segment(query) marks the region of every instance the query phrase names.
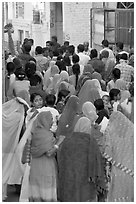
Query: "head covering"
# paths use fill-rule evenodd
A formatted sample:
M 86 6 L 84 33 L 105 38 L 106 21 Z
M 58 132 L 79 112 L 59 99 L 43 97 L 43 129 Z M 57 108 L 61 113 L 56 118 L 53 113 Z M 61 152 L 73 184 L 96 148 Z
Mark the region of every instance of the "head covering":
M 117 79 L 115 83 L 115 88 L 116 88 L 122 91 L 127 89 L 126 84 L 126 82 L 122 79 Z
M 102 78 L 101 74 L 97 72 L 94 72 L 92 75 L 92 79 L 96 79 L 100 82 L 101 82 Z
M 69 82 L 69 76 L 67 72 L 65 71 L 61 71 L 60 75 L 61 79 L 61 81 L 65 81 Z
M 131 96 L 130 92 L 127 90 L 123 90 L 125 91 L 121 91 L 121 96 L 120 103 L 121 103 L 127 99 Z
M 20 91 L 17 95 L 17 97 L 19 97 L 23 99 L 26 103 L 25 104 L 27 103 L 28 108 L 29 107 L 31 103 L 30 102 L 30 97 L 28 91 L 24 90 Z
M 52 124 L 52 115 L 50 111 L 44 111 L 40 113 L 39 113 L 37 117 L 35 122 L 34 123 L 34 127 L 35 129 L 42 128 L 47 129 L 45 130 L 50 130 L 50 128 Z
M 79 99 L 79 107 L 80 111 L 82 110 L 82 106 L 85 102 L 89 101 L 93 103 L 94 103 L 95 100 L 100 98 L 100 96 L 99 92 L 96 88 L 92 88 L 92 80 L 89 80 L 85 82 L 85 83 L 81 89 L 78 95 Z
M 79 111 L 79 98 L 76 96 L 72 95 L 68 100 L 65 107 L 63 112 L 60 118 L 58 123 L 58 127 L 56 133 L 56 135 L 61 135 L 61 134 L 65 136 L 68 136 L 66 135 L 73 131 L 75 125 L 76 115 Z
M 109 123 L 106 129 L 105 136 L 105 153 L 115 161 L 116 162 L 121 164 L 116 168 L 114 168 L 114 174 L 117 174 L 111 182 L 111 187 L 108 194 L 108 202 L 112 202 L 121 198 L 127 198 L 127 200 L 125 201 L 132 202 L 134 198 L 134 178 L 133 178 L 125 172 L 122 171 L 126 169 L 125 168 L 121 168 L 120 170 L 117 169 L 122 165 L 134 172 L 134 124 L 124 115 L 120 112 L 116 111 L 118 112 L 113 112 L 110 118 Z
M 55 140 L 55 138 L 53 138 L 53 135 L 50 130 L 52 123 L 53 120 L 52 115 L 50 111 L 44 111 L 40 113 L 39 113 L 36 119 L 33 124 L 32 131 L 31 129 L 32 134 L 32 138 L 31 151 L 32 157 L 39 157 L 46 153 L 49 150 L 53 147 Z
M 86 117 L 81 117 L 77 122 L 74 129 L 74 132 L 81 132 L 89 134 L 91 133 L 91 124 L 90 120 Z
M 59 74 L 59 69 L 57 65 L 53 65 L 51 68 L 50 76 L 53 77 L 54 77 L 55 74 Z
M 84 66 L 83 74 L 87 72 L 89 72 L 91 75 L 94 71 L 94 69 L 92 65 L 90 64 L 88 64 Z
M 85 116 L 87 117 L 88 112 L 92 111 L 96 111 L 96 109 L 94 105 L 94 104 L 89 101 L 88 101 L 84 103 L 82 107 L 82 111 Z

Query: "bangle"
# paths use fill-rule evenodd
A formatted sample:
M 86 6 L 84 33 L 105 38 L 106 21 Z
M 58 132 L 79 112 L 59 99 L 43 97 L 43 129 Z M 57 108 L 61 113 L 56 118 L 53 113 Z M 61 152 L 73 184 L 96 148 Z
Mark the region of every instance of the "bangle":
M 59 146 L 58 145 L 54 145 L 55 148 L 58 149 L 59 149 Z

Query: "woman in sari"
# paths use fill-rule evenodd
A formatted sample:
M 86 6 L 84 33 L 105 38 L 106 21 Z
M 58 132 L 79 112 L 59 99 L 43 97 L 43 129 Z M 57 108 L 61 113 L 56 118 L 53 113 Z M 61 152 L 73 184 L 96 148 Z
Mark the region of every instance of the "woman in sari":
M 95 100 L 100 98 L 100 96 L 99 92 L 92 84 L 92 80 L 87 80 L 82 87 L 78 95 L 79 99 L 79 109 L 81 113 L 82 107 L 82 106 L 85 102 L 89 101 L 93 103 L 94 103 Z
M 134 202 L 134 127 L 133 123 L 129 120 L 128 120 L 126 116 L 119 112 L 113 112 L 110 118 L 108 127 L 107 128 L 105 134 L 105 151 L 104 155 L 107 160 L 112 163 L 111 172 L 111 180 L 108 193 L 107 200 L 109 202 Z
M 23 126 L 25 114 L 25 110 L 27 107 L 27 110 L 29 106 L 27 103 L 23 98 L 17 97 L 7 102 L 2 105 L 2 189 L 2 199 L 5 200 L 7 196 L 7 185 L 10 184 L 13 176 L 13 171 L 15 163 L 15 156 L 14 158 L 16 148 L 18 144 L 21 131 L 21 130 Z
M 90 120 L 85 117 L 81 117 L 75 125 L 74 132 L 68 135 L 70 136 L 66 138 L 63 143 L 60 152 L 60 157 L 58 161 L 59 169 L 59 174 L 58 195 L 59 201 L 64 202 L 97 202 L 97 195 L 98 191 L 102 191 L 105 190 L 104 169 L 102 162 L 102 157 L 96 142 L 94 138 L 90 134 L 90 124 L 91 126 Z
M 32 158 L 30 166 L 30 175 L 29 180 L 30 184 L 29 189 L 29 201 L 32 202 L 46 202 L 57 201 L 56 186 L 56 175 L 57 177 L 56 163 L 54 155 L 50 157 L 48 157 L 48 151 L 54 147 L 55 143 L 55 138 L 54 138 L 52 133 L 51 133 L 50 129 L 52 125 L 52 114 L 48 111 L 47 111 L 39 113 L 33 125 L 32 131 L 31 152 Z
M 115 84 L 115 88 L 119 89 L 121 92 L 121 98 L 120 103 L 124 102 L 124 101 L 130 97 L 130 93 L 127 89 L 126 83 L 123 79 L 119 79 L 117 80 L 116 80 Z
M 58 125 L 56 133 L 57 138 L 60 135 L 65 135 L 65 136 L 69 135 L 69 133 L 73 132 L 74 128 L 74 127 L 76 123 L 79 118 L 79 114 L 78 116 L 79 110 L 79 98 L 76 96 L 72 95 L 68 100 L 65 107 L 63 112 L 59 119 Z

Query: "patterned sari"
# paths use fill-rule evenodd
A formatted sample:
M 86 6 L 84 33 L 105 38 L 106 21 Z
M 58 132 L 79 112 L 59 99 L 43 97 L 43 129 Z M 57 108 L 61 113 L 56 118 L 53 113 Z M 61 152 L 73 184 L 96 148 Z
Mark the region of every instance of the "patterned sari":
M 125 116 L 122 113 L 118 112 L 113 112 L 110 118 L 108 126 L 105 133 L 105 152 L 104 154 L 107 159 L 112 163 L 111 174 L 111 181 L 109 186 L 109 190 L 107 200 L 109 202 L 133 202 L 134 200 L 134 180 L 133 176 L 134 168 L 134 126 L 132 122 Z

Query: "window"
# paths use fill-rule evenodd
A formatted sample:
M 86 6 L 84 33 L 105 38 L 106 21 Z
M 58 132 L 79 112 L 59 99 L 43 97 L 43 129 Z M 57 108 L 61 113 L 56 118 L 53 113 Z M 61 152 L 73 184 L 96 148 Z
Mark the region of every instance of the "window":
M 16 3 L 16 18 L 21 18 L 19 17 L 24 18 L 24 2 L 20 2 Z
M 29 31 L 25 31 L 25 38 L 29 38 Z
M 126 9 L 130 9 L 134 8 L 134 2 L 117 2 L 117 8 Z
M 19 37 L 18 39 L 22 45 L 23 41 L 23 30 L 18 30 L 18 35 Z

